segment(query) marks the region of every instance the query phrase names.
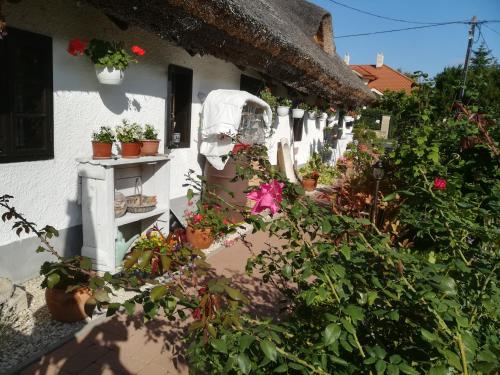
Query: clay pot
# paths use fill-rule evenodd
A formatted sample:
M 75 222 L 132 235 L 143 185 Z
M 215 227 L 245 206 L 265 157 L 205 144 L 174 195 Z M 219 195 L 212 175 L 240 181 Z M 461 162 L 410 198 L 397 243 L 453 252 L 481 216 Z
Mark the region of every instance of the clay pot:
M 84 286 L 66 294 L 64 289 L 48 288 L 45 289 L 45 297 L 47 306 L 52 317 L 56 320 L 62 322 L 76 322 L 84 319 L 88 316 L 85 312 L 85 303 L 90 297 L 90 290 Z
M 316 187 L 317 183 L 317 179 L 310 178 L 306 178 L 302 180 L 302 185 L 305 191 L 314 191 Z
M 123 158 L 138 158 L 141 152 L 141 146 L 140 142 L 128 143 L 121 142 L 121 154 Z
M 200 249 L 205 249 L 209 247 L 213 243 L 214 239 L 210 228 L 200 229 L 196 229 L 188 226 L 186 230 L 186 236 L 187 240 L 193 248 Z
M 146 156 L 154 156 L 158 154 L 159 144 L 160 140 L 141 140 L 141 155 Z
M 111 143 L 92 142 L 93 155 L 93 159 L 110 159 L 111 157 L 112 143 Z

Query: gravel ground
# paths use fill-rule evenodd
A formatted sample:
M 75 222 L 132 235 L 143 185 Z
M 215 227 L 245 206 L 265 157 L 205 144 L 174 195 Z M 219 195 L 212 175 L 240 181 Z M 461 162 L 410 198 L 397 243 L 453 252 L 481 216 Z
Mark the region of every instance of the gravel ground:
M 45 303 L 45 291 L 39 286 L 44 278 L 40 276 L 18 285 L 26 291 L 28 302 L 28 308 L 19 312 L 14 316 L 8 316 L 7 327 L 1 329 L 0 350 L 0 374 L 9 373 L 9 369 L 13 369 L 34 357 L 38 352 L 41 356 L 44 352 L 51 350 L 71 337 L 91 321 L 104 316 L 105 311 L 95 312 L 92 319 L 88 318 L 84 321 L 73 323 L 62 323 L 52 319 Z M 250 227 L 244 224 L 244 229 L 239 228 L 237 232 L 217 241 L 209 248 L 204 250 L 208 257 L 224 247 L 228 247 L 243 234 L 248 232 Z M 122 302 L 131 297 L 136 293 L 122 290 L 117 292 L 112 302 Z

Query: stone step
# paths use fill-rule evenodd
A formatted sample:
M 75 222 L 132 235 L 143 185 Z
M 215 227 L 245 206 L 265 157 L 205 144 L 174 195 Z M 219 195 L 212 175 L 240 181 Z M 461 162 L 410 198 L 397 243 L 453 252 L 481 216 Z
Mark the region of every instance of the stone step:
M 14 290 L 14 286 L 11 280 L 7 278 L 1 277 L 0 278 L 0 306 L 10 299 L 13 294 Z

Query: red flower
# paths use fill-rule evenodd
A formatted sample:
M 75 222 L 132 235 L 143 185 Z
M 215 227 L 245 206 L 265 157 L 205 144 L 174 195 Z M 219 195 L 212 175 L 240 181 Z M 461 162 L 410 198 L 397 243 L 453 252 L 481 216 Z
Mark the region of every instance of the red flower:
M 193 310 L 192 314 L 193 318 L 197 320 L 201 320 L 202 317 L 201 310 L 200 308 L 197 308 Z
M 140 47 L 136 45 L 135 45 L 131 47 L 131 51 L 135 54 L 139 56 L 143 56 L 145 54 L 145 50 Z
M 436 177 L 434 181 L 434 188 L 438 190 L 445 190 L 447 185 L 447 184 L 446 180 L 438 177 Z
M 70 40 L 67 51 L 68 51 L 68 53 L 74 56 L 78 55 L 82 55 L 84 53 L 87 46 L 87 41 L 81 40 L 77 38 Z
M 207 287 L 203 287 L 198 290 L 198 295 L 200 296 L 204 295 L 208 290 Z
M 232 151 L 235 154 L 241 151 L 248 150 L 251 146 L 252 145 L 240 143 L 236 143 Z
M 196 223 L 194 224 L 201 222 L 202 218 L 203 220 L 203 215 L 199 214 L 197 214 L 193 216 L 193 223 Z
M 226 218 L 223 219 L 223 224 L 225 225 L 229 225 L 231 222 Z

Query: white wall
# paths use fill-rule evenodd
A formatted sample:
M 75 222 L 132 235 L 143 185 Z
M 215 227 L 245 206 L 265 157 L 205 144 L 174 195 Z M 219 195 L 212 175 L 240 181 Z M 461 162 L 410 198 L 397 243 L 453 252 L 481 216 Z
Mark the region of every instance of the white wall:
M 174 64 L 193 69 L 193 97 L 191 139 L 191 148 L 172 150 L 170 191 L 172 198 L 185 195 L 184 174 L 190 169 L 200 172 L 198 149 L 200 101 L 198 97 L 199 91 L 206 94 L 214 89 L 239 89 L 241 71 L 234 65 L 210 56 L 190 56 L 186 51 L 140 29 L 131 27 L 126 31 L 121 31 L 105 16 L 94 8 L 75 1 L 59 0 L 24 0 L 16 4 L 6 3 L 3 8 L 8 25 L 51 36 L 53 40 L 54 122 L 54 160 L 0 164 L 0 194 L 13 194 L 16 208 L 31 220 L 40 225 L 51 224 L 60 230 L 81 224 L 81 208 L 78 204 L 79 184 L 75 159 L 80 156 L 88 156 L 92 153 L 90 138 L 92 131 L 102 125 L 115 126 L 124 118 L 141 123 L 152 123 L 160 132 L 160 137 L 164 140 L 168 64 Z M 69 40 L 76 37 L 86 39 L 95 38 L 124 41 L 127 46 L 138 44 L 146 50 L 146 55 L 139 58 L 139 64 L 133 64 L 126 70 L 125 79 L 121 86 L 107 86 L 98 84 L 91 61 L 85 56 L 73 57 L 65 51 Z M 306 163 L 312 151 L 316 151 L 323 140 L 325 121 L 306 120 L 302 141 L 295 143 L 295 157 L 298 166 Z M 276 163 L 277 144 L 282 137 L 291 139 L 290 118 L 279 118 L 271 144 L 271 162 Z M 0 223 L 0 246 L 18 240 L 8 224 Z
M 7 3 L 3 8 L 9 26 L 15 27 L 51 36 L 53 40 L 54 121 L 54 160 L 0 164 L 0 194 L 13 194 L 15 206 L 33 221 L 42 225 L 49 224 L 61 229 L 81 224 L 80 207 L 77 203 L 78 194 L 77 157 L 92 154 L 90 138 L 92 131 L 102 125 L 116 126 L 124 118 L 141 123 L 152 123 L 160 132 L 160 138 L 164 140 L 168 64 L 175 64 L 193 69 L 193 99 L 191 148 L 173 150 L 170 188 L 172 197 L 184 195 L 186 190 L 182 187 L 184 173 L 190 168 L 201 172 L 197 158 L 200 102 L 197 94 L 219 88 L 239 89 L 240 71 L 232 64 L 210 57 L 192 57 L 182 49 L 136 28 L 121 31 L 103 15 L 92 7 L 76 5 L 75 1 L 59 0 L 50 0 L 42 2 L 35 0 L 25 0 L 17 4 Z M 139 58 L 139 63 L 131 65 L 126 71 L 124 82 L 119 86 L 107 86 L 98 84 L 91 61 L 86 56 L 74 57 L 66 52 L 68 41 L 74 37 L 85 38 L 98 38 L 124 41 L 127 46 L 138 44 L 146 50 L 146 55 Z M 0 246 L 19 239 L 7 224 L 0 223 Z

